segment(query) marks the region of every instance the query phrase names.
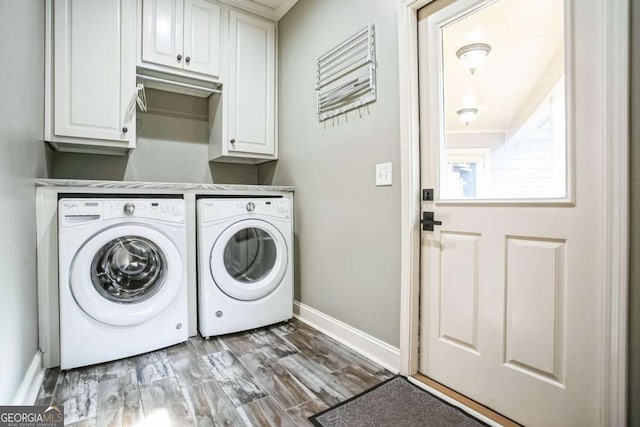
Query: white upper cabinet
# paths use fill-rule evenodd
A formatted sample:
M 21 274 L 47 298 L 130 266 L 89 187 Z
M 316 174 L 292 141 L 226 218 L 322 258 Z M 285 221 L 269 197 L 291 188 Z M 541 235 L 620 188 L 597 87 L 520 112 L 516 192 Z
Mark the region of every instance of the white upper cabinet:
M 222 19 L 221 5 L 205 0 L 142 0 L 142 51 L 139 66 L 158 71 L 209 80 L 220 80 L 220 68 Z
M 47 4 L 47 38 L 45 139 L 58 149 L 63 150 L 93 152 L 126 152 L 135 146 L 135 108 L 130 107 L 135 91 L 135 9 L 129 0 L 56 0 Z
M 143 10 L 142 61 L 179 69 L 183 69 L 183 0 L 143 0 Z
M 230 14 L 229 27 L 229 70 L 228 83 L 225 92 L 229 98 L 228 119 L 228 135 L 229 141 L 227 155 L 233 155 L 245 153 L 276 157 L 277 153 L 275 141 L 275 23 L 258 18 L 251 15 L 232 10 Z
M 221 6 L 204 0 L 185 0 L 184 9 L 184 69 L 190 71 L 212 76 L 220 76 L 221 29 Z

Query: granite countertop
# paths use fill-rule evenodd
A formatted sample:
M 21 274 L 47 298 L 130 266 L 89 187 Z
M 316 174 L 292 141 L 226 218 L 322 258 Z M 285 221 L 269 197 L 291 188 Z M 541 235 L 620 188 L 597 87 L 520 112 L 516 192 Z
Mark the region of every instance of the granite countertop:
M 294 192 L 296 187 L 290 186 L 241 185 L 229 184 L 182 183 L 145 182 L 123 181 L 80 180 L 68 179 L 36 179 L 35 182 L 36 187 L 79 187 L 99 189 L 138 189 L 161 190 L 175 190 L 228 191 L 283 192 Z

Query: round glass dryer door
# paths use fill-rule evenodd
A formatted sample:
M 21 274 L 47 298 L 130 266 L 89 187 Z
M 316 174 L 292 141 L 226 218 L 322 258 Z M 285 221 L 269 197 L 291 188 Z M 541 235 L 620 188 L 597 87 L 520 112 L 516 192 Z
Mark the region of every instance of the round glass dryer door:
M 287 245 L 281 233 L 272 225 L 266 222 L 258 220 L 245 220 L 232 225 L 222 232 L 214 244 L 211 252 L 210 265 L 212 277 L 217 285 L 224 293 L 233 298 L 243 300 L 254 300 L 264 297 L 276 289 L 281 282 L 285 274 L 288 262 Z
M 70 287 L 75 299 L 84 311 L 93 318 L 104 323 L 121 326 L 139 324 L 156 315 L 169 305 L 175 297 L 181 285 L 182 260 L 176 247 L 166 236 L 152 228 L 134 225 L 123 225 L 106 229 L 95 235 L 82 246 L 72 262 Z

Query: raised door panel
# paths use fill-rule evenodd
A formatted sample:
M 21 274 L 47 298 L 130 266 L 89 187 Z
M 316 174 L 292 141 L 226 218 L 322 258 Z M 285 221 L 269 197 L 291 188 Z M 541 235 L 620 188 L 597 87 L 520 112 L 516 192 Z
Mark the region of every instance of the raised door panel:
M 142 37 L 142 61 L 179 69 L 183 69 L 183 62 L 184 58 L 183 47 L 183 0 L 143 0 L 142 11 L 143 28 Z
M 478 352 L 477 333 L 478 323 L 477 319 L 478 295 L 478 247 L 481 238 L 480 234 L 468 233 L 442 232 L 440 240 L 441 252 L 440 256 L 439 305 L 439 337 L 441 341 L 473 351 Z
M 563 298 L 566 286 L 565 265 L 565 240 L 507 236 L 506 305 L 505 356 L 505 364 L 526 374 L 547 379 L 561 384 L 563 380 L 564 351 L 563 322 L 565 314 Z
M 127 108 L 128 100 L 125 91 L 130 90 L 128 97 L 132 96 L 135 82 L 135 70 L 131 67 L 131 73 L 127 73 L 128 69 L 130 49 L 123 43 L 123 34 L 126 41 L 130 37 L 121 30 L 128 30 L 128 16 L 123 17 L 121 0 L 55 0 L 54 5 L 54 118 L 54 135 L 62 137 L 84 138 L 123 141 L 128 141 L 130 137 L 123 129 L 127 122 Z
M 221 27 L 221 6 L 204 0 L 185 0 L 184 9 L 184 53 L 185 57 L 184 70 L 200 73 L 216 78 L 220 78 Z
M 276 155 L 275 138 L 275 24 L 255 17 L 234 11 L 230 12 L 230 57 L 228 90 L 229 98 L 229 139 L 235 142 L 229 144 L 229 154 L 236 152 L 269 155 Z

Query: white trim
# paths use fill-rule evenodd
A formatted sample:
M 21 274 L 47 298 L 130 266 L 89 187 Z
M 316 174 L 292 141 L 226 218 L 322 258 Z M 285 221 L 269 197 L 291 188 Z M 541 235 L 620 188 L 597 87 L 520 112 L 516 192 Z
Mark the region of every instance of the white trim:
M 280 4 L 275 10 L 274 14 L 276 22 L 277 21 L 278 21 L 296 4 L 298 0 L 282 0 Z
M 471 416 L 493 427 L 502 427 L 502 425 L 478 412 L 471 408 L 456 400 L 418 380 L 411 376 L 407 377 L 408 381 L 422 389 L 430 393 L 453 406 L 457 407 Z
M 197 315 L 197 235 L 196 206 L 196 195 L 192 193 L 185 193 L 184 196 L 186 217 L 193 220 L 186 221 L 187 231 L 187 249 L 185 262 L 187 271 L 188 329 L 190 337 L 198 335 L 197 326 L 198 322 Z
M 400 349 L 392 346 L 370 335 L 313 308 L 297 301 L 293 301 L 293 306 L 294 316 L 303 322 L 323 333 L 394 373 L 398 373 L 400 364 Z
M 281 0 L 280 4 L 275 8 L 271 7 L 264 3 L 254 0 L 220 0 L 220 2 L 234 7 L 274 21 L 278 21 L 296 4 L 298 0 Z
M 420 213 L 420 165 L 419 142 L 419 108 L 417 38 L 417 10 L 432 1 L 430 0 L 408 1 L 398 0 L 399 69 L 400 125 L 401 157 L 401 275 L 400 340 L 400 372 L 404 375 L 414 375 L 418 368 L 419 287 L 420 239 L 418 220 Z
M 605 149 L 605 231 L 603 235 L 605 270 L 604 327 L 601 347 L 605 352 L 604 364 L 603 417 L 600 423 L 604 425 L 625 425 L 626 418 L 628 266 L 629 198 L 628 106 L 629 86 L 628 80 L 629 50 L 629 5 L 627 0 L 602 0 L 605 37 L 603 47 L 607 59 L 604 63 L 605 119 L 604 131 Z M 417 42 L 417 11 L 432 0 L 398 0 L 398 19 L 400 88 L 401 192 L 401 299 L 400 362 L 402 375 L 411 375 L 417 372 L 418 348 L 419 246 L 420 233 L 417 224 L 420 203 L 418 87 Z
M 18 389 L 11 405 L 31 405 L 35 404 L 38 394 L 43 382 L 45 373 L 45 369 L 42 365 L 42 353 L 38 350 L 34 356 L 21 384 Z
M 39 337 L 39 348 L 43 355 L 43 365 L 47 368 L 60 366 L 59 326 L 58 245 L 58 221 L 57 217 L 58 197 L 57 191 L 51 191 L 51 187 L 37 187 L 36 191 L 37 269 L 38 287 Z
M 605 279 L 603 308 L 604 322 L 602 345 L 604 352 L 604 383 L 602 399 L 604 411 L 602 420 L 604 425 L 619 426 L 626 424 L 628 291 L 629 181 L 629 48 L 629 0 L 607 0 L 602 2 L 603 6 L 604 50 L 604 122 L 603 139 L 606 143 L 604 150 L 604 163 L 605 179 L 604 200 L 605 210 L 604 251 Z

